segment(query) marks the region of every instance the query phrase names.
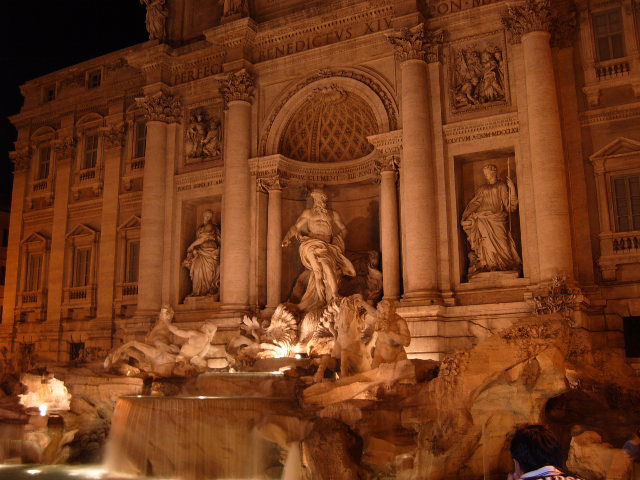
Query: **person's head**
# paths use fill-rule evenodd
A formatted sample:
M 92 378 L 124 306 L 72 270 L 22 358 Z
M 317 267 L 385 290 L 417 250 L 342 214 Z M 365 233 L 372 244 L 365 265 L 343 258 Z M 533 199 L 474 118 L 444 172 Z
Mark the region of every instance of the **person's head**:
M 393 300 L 388 299 L 384 299 L 378 303 L 377 308 L 378 312 L 384 317 L 388 316 L 390 314 L 395 313 L 395 304 Z
M 210 210 L 208 209 L 203 212 L 203 219 L 204 223 L 207 223 L 211 221 L 213 217 L 213 212 Z
M 311 191 L 310 196 L 312 197 L 314 204 L 315 205 L 323 207 L 326 205 L 327 197 L 327 195 L 320 189 L 315 189 Z
M 488 164 L 483 167 L 483 173 L 488 182 L 492 184 L 496 182 L 497 180 L 497 169 L 496 165 L 490 164 Z
M 517 462 L 516 469 L 519 468 L 524 473 L 538 469 L 545 466 L 553 466 L 560 469 L 563 468 L 564 461 L 560 444 L 555 435 L 542 425 L 528 425 L 518 429 L 513 436 L 510 446 L 511 457 Z

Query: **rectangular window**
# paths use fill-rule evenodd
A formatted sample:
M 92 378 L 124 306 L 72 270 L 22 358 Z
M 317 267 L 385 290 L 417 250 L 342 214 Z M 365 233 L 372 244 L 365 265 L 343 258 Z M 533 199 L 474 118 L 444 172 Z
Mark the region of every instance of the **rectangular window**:
M 40 286 L 40 278 L 42 267 L 42 261 L 43 257 L 42 254 L 29 254 L 27 260 L 27 268 L 24 289 L 27 292 L 31 292 L 39 290 Z
M 49 176 L 50 167 L 51 151 L 51 146 L 41 146 L 38 151 L 38 165 L 36 173 L 36 180 L 40 180 L 47 179 Z
M 51 86 L 45 87 L 43 94 L 44 103 L 45 102 L 49 102 L 55 100 L 56 96 L 56 89 L 55 84 Z
M 91 247 L 79 247 L 74 250 L 73 267 L 72 287 L 81 287 L 89 285 L 90 262 L 91 254 Z
M 593 23 L 598 61 L 605 61 L 625 56 L 623 29 L 621 11 L 619 8 L 593 14 Z
M 90 169 L 95 168 L 97 162 L 98 152 L 98 136 L 99 135 L 95 134 L 85 136 L 84 147 L 84 158 L 83 169 Z
M 125 266 L 125 283 L 136 283 L 138 280 L 139 250 L 140 245 L 139 241 L 127 241 L 127 246 Z
M 140 121 L 135 124 L 135 134 L 134 145 L 135 143 L 134 152 L 134 158 L 139 158 L 145 156 L 146 144 L 146 122 Z
M 0 266 L 0 285 L 5 285 L 6 268 L 3 264 L 3 266 Z
M 96 70 L 89 73 L 88 72 L 87 81 L 87 88 L 91 89 L 99 87 L 101 84 L 101 72 L 100 70 Z
M 616 231 L 620 232 L 640 230 L 640 175 L 629 175 L 612 178 L 615 203 Z
M 636 358 L 640 357 L 640 316 L 631 316 L 629 317 L 623 317 L 623 326 L 625 346 L 626 357 Z
M 83 355 L 85 346 L 84 342 L 71 342 L 70 345 L 70 360 L 73 361 L 80 360 Z
M 3 229 L 2 238 L 2 246 L 4 247 L 8 247 L 8 241 L 9 233 L 9 229 Z

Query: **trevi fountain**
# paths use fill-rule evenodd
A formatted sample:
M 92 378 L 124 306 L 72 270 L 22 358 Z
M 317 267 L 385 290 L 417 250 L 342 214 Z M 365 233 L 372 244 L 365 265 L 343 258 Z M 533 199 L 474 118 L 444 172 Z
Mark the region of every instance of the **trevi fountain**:
M 542 422 L 559 436 L 571 470 L 587 479 L 631 479 L 621 447 L 640 423 L 637 330 L 640 314 L 637 97 L 638 91 L 637 2 L 466 1 L 350 0 L 144 0 L 149 41 L 28 82 L 22 88 L 26 106 L 11 119 L 18 131 L 3 316 L 0 326 L 0 478 L 106 478 L 342 480 L 503 479 L 512 469 L 508 440 L 518 425 Z M 616 56 L 614 36 L 628 42 L 623 61 Z

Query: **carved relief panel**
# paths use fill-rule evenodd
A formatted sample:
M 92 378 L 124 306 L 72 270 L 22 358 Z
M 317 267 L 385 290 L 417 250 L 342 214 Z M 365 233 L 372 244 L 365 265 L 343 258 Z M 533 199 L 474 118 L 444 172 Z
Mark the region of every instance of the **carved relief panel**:
M 509 104 L 509 92 L 506 57 L 506 47 L 503 33 L 497 33 L 485 36 L 462 40 L 451 45 L 449 52 L 449 103 L 451 113 L 456 114 L 476 111 Z
M 184 164 L 189 165 L 207 162 L 222 162 L 223 141 L 222 114 L 220 109 L 200 107 L 192 110 L 189 114 L 186 126 L 184 140 Z

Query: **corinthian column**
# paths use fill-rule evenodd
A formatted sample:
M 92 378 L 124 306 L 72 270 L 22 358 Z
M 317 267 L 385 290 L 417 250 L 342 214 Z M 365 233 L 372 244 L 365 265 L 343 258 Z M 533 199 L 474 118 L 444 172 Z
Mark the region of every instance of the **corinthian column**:
M 179 122 L 181 117 L 181 103 L 179 98 L 161 93 L 154 95 L 136 99 L 139 106 L 143 109 L 147 123 L 147 133 L 141 214 L 140 247 L 137 315 L 148 315 L 157 312 L 161 306 L 162 300 L 163 259 L 164 249 L 165 211 L 165 179 L 167 164 L 167 124 Z
M 398 205 L 396 184 L 397 176 L 397 163 L 399 158 L 395 156 L 388 156 L 381 165 L 380 180 L 380 235 L 382 255 L 383 289 L 385 299 L 398 299 L 400 295 L 400 263 L 398 217 Z
M 560 117 L 550 42 L 550 31 L 553 21 L 548 0 L 539 1 L 527 0 L 523 6 L 510 7 L 503 21 L 515 41 L 521 40 L 524 62 L 532 173 L 539 255 L 540 281 L 549 281 L 555 274 L 563 273 L 573 278 L 573 267 L 567 183 Z
M 414 27 L 388 35 L 388 39 L 395 48 L 396 57 L 401 64 L 402 86 L 402 137 L 403 157 L 400 175 L 404 271 L 404 298 L 408 300 L 432 300 L 437 297 L 437 224 L 433 156 L 426 61 L 437 60 L 437 45 L 442 42 L 442 32 L 425 32 L 423 23 Z
M 249 165 L 251 133 L 251 102 L 254 85 L 252 75 L 243 69 L 228 76 L 221 86 L 221 90 L 227 110 L 224 149 L 224 181 L 222 213 L 221 300 L 225 309 L 245 309 L 249 302 L 250 240 L 250 176 Z
M 278 177 L 274 177 L 262 183 L 262 187 L 268 194 L 267 239 L 267 308 L 271 309 L 275 309 L 281 301 L 282 244 L 282 186 Z

